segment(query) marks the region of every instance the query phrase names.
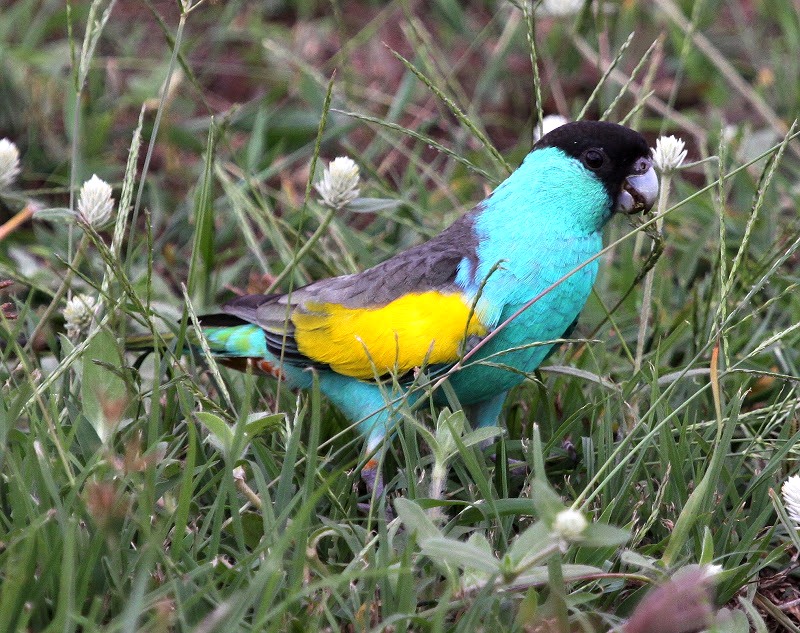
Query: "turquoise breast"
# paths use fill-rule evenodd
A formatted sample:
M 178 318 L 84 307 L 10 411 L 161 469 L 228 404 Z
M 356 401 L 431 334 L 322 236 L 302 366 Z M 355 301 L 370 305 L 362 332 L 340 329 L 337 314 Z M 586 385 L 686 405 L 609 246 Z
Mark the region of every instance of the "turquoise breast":
M 466 363 L 465 367 L 451 378 L 451 383 L 462 404 L 474 404 L 516 386 L 538 367 L 553 347 L 548 341 L 560 338 L 579 315 L 589 296 L 597 274 L 598 264 L 595 260 L 546 293 L 504 328 L 472 358 Z M 514 314 L 528 302 L 566 274 L 598 252 L 601 246 L 601 237 L 597 235 L 581 244 L 582 248 L 572 248 L 570 256 L 562 258 L 557 266 L 552 258 L 546 267 L 537 269 L 527 283 L 521 284 L 519 278 L 509 279 L 511 272 L 500 272 L 497 278 L 487 283 L 484 291 L 488 301 L 512 287 L 514 291 L 508 298 L 499 314 L 498 325 Z

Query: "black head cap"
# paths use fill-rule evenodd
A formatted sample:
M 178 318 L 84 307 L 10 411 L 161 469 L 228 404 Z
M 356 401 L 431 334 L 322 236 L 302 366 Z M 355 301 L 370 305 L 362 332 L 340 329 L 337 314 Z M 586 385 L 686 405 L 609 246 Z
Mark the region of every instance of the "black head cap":
M 535 144 L 533 149 L 555 147 L 578 160 L 588 169 L 594 172 L 604 184 L 611 198 L 615 199 L 619 193 L 626 177 L 635 171 L 643 169 L 642 158 L 650 162 L 650 149 L 646 140 L 637 132 L 624 126 L 610 122 L 580 121 L 565 124 L 546 134 Z

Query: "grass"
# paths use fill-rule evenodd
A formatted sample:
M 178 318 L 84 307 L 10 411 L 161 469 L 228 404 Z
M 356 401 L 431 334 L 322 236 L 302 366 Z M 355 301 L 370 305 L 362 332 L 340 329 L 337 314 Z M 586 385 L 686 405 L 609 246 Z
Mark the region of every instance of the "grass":
M 20 146 L 22 172 L 14 187 L 0 193 L 0 278 L 16 282 L 2 291 L 18 316 L 0 329 L 0 631 L 475 631 L 654 630 L 701 624 L 719 631 L 800 630 L 796 562 L 800 539 L 778 490 L 798 469 L 798 277 L 800 152 L 794 125 L 800 91 L 800 18 L 791 2 L 587 3 L 575 14 L 555 18 L 511 2 L 333 2 L 177 4 L 134 0 L 63 5 L 21 0 L 4 7 L 0 30 L 0 134 Z M 664 231 L 612 221 L 596 287 L 573 340 L 513 394 L 504 410 L 508 429 L 488 451 L 459 410 L 407 411 L 384 458 L 389 496 L 364 514 L 357 482 L 362 449 L 349 424 L 314 390 L 297 395 L 265 378 L 228 371 L 203 354 L 179 355 L 200 314 L 239 292 L 267 292 L 365 268 L 438 232 L 482 197 L 528 152 L 538 112 L 628 121 L 652 140 L 665 132 L 685 139 L 692 164 L 674 173 L 660 216 Z M 312 188 L 328 159 L 351 155 L 362 169 L 361 201 L 333 214 L 318 204 Z M 80 187 L 94 172 L 114 185 L 118 209 L 114 224 L 97 233 L 70 219 Z M 68 339 L 60 312 L 75 293 L 91 294 L 102 305 L 82 337 Z M 554 524 L 568 507 L 591 520 L 581 543 L 554 535 Z M 649 285 L 641 281 L 654 236 L 664 242 Z M 126 343 L 154 336 L 164 341 L 149 354 L 127 350 Z M 495 466 L 509 458 L 527 462 L 527 471 Z M 712 582 L 698 566 L 722 565 Z

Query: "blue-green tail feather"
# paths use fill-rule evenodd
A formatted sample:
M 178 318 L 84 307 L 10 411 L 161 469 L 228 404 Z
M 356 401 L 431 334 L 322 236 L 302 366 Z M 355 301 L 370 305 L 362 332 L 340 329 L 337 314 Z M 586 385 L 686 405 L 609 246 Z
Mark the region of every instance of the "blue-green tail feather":
M 256 325 L 249 324 L 230 326 L 218 326 L 204 327 L 203 331 L 208 341 L 210 349 L 214 355 L 224 357 L 241 357 L 264 358 L 271 356 L 267 351 L 264 331 Z

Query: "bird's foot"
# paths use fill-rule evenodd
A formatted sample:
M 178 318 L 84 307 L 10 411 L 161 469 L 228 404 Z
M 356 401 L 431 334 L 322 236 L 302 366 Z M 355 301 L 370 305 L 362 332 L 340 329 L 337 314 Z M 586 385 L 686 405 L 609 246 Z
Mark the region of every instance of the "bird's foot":
M 380 466 L 379 461 L 373 458 L 368 461 L 361 470 L 361 478 L 365 485 L 369 497 L 369 501 L 357 504 L 360 510 L 368 514 L 373 507 L 373 501 L 377 504 L 384 495 L 385 490 L 383 482 L 383 477 Z M 394 518 L 394 514 L 390 506 L 386 504 L 386 517 L 389 521 Z

